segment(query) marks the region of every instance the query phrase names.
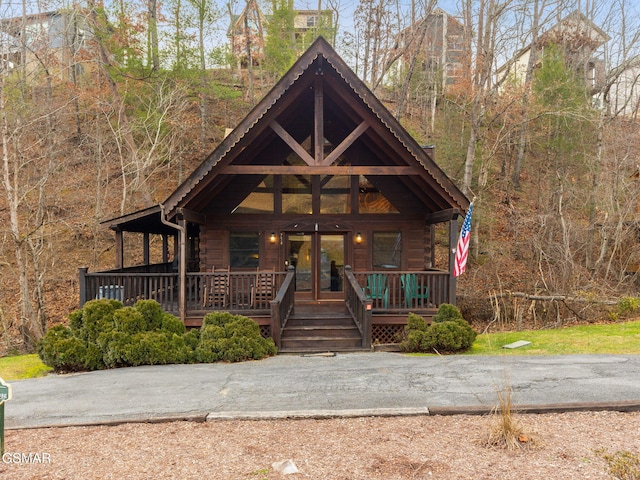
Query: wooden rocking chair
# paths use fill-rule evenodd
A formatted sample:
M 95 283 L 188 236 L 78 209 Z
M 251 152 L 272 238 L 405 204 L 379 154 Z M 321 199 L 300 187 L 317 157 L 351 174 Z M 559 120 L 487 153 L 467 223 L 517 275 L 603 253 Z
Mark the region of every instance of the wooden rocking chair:
M 254 308 L 266 309 L 270 308 L 269 302 L 275 297 L 275 270 L 269 271 L 257 271 L 255 280 L 251 290 L 251 306 Z
M 223 308 L 227 306 L 229 298 L 229 276 L 230 268 L 216 270 L 214 265 L 211 270 L 212 275 L 206 275 L 204 281 L 203 307 L 207 308 Z

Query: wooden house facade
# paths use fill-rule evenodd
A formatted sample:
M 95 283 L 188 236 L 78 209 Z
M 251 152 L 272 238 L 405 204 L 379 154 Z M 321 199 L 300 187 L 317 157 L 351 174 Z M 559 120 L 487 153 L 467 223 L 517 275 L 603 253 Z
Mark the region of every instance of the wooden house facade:
M 200 326 L 204 313 L 221 310 L 245 314 L 261 325 L 263 334 L 272 336 L 282 351 L 370 348 L 372 343 L 390 343 L 405 324 L 409 311 L 431 316 L 441 303 L 456 303 L 452 252 L 443 266 L 435 265 L 435 224 L 449 224 L 449 253 L 455 245 L 459 221 L 470 202 L 434 162 L 432 149 L 420 147 L 322 37 L 318 38 L 256 107 L 162 204 L 105 222 L 116 234 L 116 269 L 92 274 L 81 268 L 81 303 L 92 298 L 115 297 L 129 304 L 140 298 L 154 298 L 190 326 Z M 144 265 L 125 268 L 124 238 L 128 231 L 144 234 Z M 149 261 L 149 236 L 162 235 L 165 260 L 169 256 L 172 237 L 175 260 L 154 264 Z

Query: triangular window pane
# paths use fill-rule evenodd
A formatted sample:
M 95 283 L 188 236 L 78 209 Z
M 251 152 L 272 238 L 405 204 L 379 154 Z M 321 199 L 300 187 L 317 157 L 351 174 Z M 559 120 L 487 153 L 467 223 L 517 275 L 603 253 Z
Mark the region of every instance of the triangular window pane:
M 360 176 L 359 185 L 359 213 L 370 213 L 383 214 L 388 213 L 390 214 L 399 213 L 398 211 L 384 195 L 374 186 L 369 181 L 365 176 Z

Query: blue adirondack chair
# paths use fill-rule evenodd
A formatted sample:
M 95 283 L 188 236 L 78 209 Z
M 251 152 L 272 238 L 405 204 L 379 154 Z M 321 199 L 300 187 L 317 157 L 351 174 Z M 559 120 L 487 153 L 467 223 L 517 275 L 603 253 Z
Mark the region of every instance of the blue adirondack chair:
M 387 277 L 383 274 L 369 274 L 367 277 L 367 284 L 365 288 L 365 297 L 374 300 L 374 307 L 378 305 L 381 301 L 384 308 L 388 308 L 389 292 L 386 284 L 387 282 Z
M 418 306 L 425 307 L 428 302 L 429 288 L 426 286 L 422 286 L 418 284 L 418 278 L 416 274 L 402 274 L 400 277 L 402 287 L 404 292 L 406 308 L 412 308 L 415 300 Z

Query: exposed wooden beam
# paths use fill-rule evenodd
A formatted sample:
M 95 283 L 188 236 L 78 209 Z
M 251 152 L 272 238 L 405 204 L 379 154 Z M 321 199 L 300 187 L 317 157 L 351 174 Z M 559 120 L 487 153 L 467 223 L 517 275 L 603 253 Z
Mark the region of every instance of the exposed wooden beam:
M 330 165 L 356 141 L 367 129 L 369 125 L 366 121 L 362 121 L 331 153 L 321 162 L 318 164 L 323 165 Z
M 324 109 L 323 78 L 321 72 L 317 72 L 314 84 L 314 129 L 315 159 L 315 164 L 319 165 L 323 163 L 324 155 Z
M 429 214 L 425 218 L 426 224 L 433 224 L 447 222 L 453 220 L 459 216 L 463 216 L 463 213 L 459 210 L 461 209 L 453 208 Z
M 314 158 L 291 136 L 277 121 L 273 120 L 270 125 L 274 132 L 279 135 L 291 149 L 306 163 L 310 166 L 314 166 L 315 162 Z
M 183 208 L 178 208 L 177 211 L 178 215 L 183 219 L 188 222 L 199 224 L 205 224 L 206 220 L 205 215 L 195 211 L 189 209 Z
M 334 165 L 309 167 L 305 166 L 271 165 L 229 165 L 222 169 L 221 174 L 228 175 L 267 175 L 271 174 L 276 175 L 356 175 L 396 176 L 417 175 L 421 174 L 413 167 L 405 166 L 338 166 Z

